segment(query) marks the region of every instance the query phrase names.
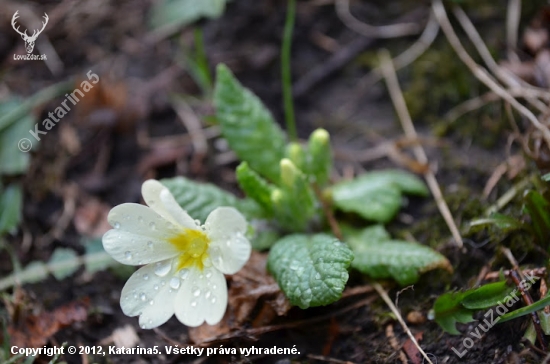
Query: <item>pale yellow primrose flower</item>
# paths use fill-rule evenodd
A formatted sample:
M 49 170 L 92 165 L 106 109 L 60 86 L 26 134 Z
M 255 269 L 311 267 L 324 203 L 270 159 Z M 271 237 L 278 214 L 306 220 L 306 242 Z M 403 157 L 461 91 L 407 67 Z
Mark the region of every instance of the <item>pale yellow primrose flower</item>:
M 244 235 L 247 228 L 246 220 L 236 209 L 229 207 L 219 207 L 210 213 L 203 226 L 199 226 L 200 222 L 194 220 L 181 208 L 167 188 L 155 180 L 148 180 L 142 184 L 142 195 L 148 206 L 131 203 L 122 204 L 113 208 L 108 215 L 108 221 L 114 228 L 103 235 L 103 246 L 112 257 L 123 264 L 134 265 L 144 265 L 131 276 L 122 290 L 120 302 L 123 312 L 129 316 L 139 316 L 140 326 L 145 329 L 151 329 L 163 324 L 174 314 L 184 325 L 196 327 L 205 322 L 211 325 L 218 323 L 224 315 L 227 304 L 227 287 L 224 274 L 234 274 L 242 268 L 251 255 L 251 244 Z

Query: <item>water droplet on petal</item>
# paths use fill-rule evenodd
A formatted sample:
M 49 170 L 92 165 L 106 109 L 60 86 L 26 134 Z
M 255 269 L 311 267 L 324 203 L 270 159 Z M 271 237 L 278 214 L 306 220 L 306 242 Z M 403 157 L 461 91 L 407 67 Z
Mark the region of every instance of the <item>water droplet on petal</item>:
M 152 325 L 153 321 L 151 320 L 148 321 L 149 325 Z
M 180 270 L 180 278 L 182 279 L 186 279 L 189 274 L 189 270 L 184 268 L 185 269 Z
M 201 223 L 200 220 L 196 219 L 195 221 L 194 219 L 194 223 L 198 226 L 200 227 Z
M 138 216 L 138 221 L 139 223 L 143 223 L 144 221 L 143 217 L 142 216 Z
M 171 288 L 176 289 L 178 289 L 180 285 L 180 279 L 176 277 L 172 277 L 170 280 L 169 284 Z
M 137 299 L 138 297 L 137 293 L 134 293 L 133 295 L 134 299 Z
M 113 222 L 113 226 L 115 229 L 119 229 L 121 226 L 119 222 Z
M 149 227 L 153 230 L 157 229 L 156 228 L 156 224 L 154 222 L 150 222 L 149 225 Z
M 214 291 L 217 287 L 218 286 L 214 284 L 213 286 L 212 284 L 212 289 L 214 289 Z
M 132 253 L 129 251 L 127 251 L 124 253 L 126 260 L 131 260 L 132 258 Z
M 140 299 L 143 301 L 146 301 L 147 299 L 147 295 L 145 293 L 141 293 L 140 295 Z
M 209 290 L 208 290 L 205 295 L 205 298 L 208 299 L 211 295 L 211 291 Z
M 206 278 L 210 278 L 212 276 L 212 272 L 207 272 L 206 274 Z
M 146 325 L 145 324 L 141 324 L 141 328 L 144 329 L 146 328 Z
M 153 249 L 154 245 L 152 241 L 148 241 L 147 245 L 149 249 Z
M 140 259 L 137 263 L 138 265 L 142 265 L 143 263 L 142 259 L 141 261 Z
M 197 301 L 193 300 L 192 302 L 191 300 L 191 305 L 192 307 L 196 307 L 197 305 Z
M 226 246 L 229 247 L 231 246 L 232 241 L 231 240 L 227 240 L 226 242 Z
M 148 303 L 151 305 L 155 304 L 154 303 L 154 301 L 152 300 Z
M 171 268 L 171 261 L 169 260 L 167 261 L 163 261 L 155 263 L 155 266 L 154 271 L 156 275 L 161 277 L 165 276 L 170 272 Z
M 214 304 L 216 301 L 216 297 L 213 295 L 211 299 L 211 303 Z
M 158 285 L 154 285 L 154 289 L 157 290 L 159 289 L 159 286 Z
M 195 286 L 192 289 L 192 294 L 196 297 L 198 297 L 200 295 L 201 291 L 199 287 Z
M 143 277 L 144 280 L 148 280 L 149 279 L 149 275 L 148 274 L 144 274 Z

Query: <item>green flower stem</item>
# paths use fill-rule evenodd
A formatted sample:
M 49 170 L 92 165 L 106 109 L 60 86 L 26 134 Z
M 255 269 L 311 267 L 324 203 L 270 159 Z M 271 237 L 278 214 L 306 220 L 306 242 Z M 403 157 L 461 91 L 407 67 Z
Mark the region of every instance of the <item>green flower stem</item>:
M 288 0 L 288 7 L 283 36 L 283 40 L 281 54 L 282 82 L 283 100 L 284 104 L 285 120 L 288 134 L 291 140 L 297 140 L 297 135 L 294 111 L 292 95 L 292 87 L 290 62 L 291 52 L 292 36 L 295 19 L 296 5 L 296 0 Z

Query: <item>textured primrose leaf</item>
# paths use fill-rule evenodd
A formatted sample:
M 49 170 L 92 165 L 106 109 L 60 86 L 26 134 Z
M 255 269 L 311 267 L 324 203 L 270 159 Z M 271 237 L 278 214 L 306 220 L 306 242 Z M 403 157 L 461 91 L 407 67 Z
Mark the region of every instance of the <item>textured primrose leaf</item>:
M 313 190 L 307 180 L 307 178 L 290 160 L 285 158 L 280 162 L 281 172 L 281 188 L 273 190 L 271 196 L 275 216 L 279 224 L 284 228 L 291 231 L 298 232 L 306 230 L 310 221 L 316 213 L 316 202 Z
M 225 9 L 226 0 L 161 0 L 154 4 L 150 17 L 150 24 L 153 29 L 170 27 L 175 28 L 187 25 L 203 17 L 212 18 L 216 18 L 222 15 Z
M 236 175 L 239 185 L 246 195 L 256 201 L 265 211 L 270 216 L 273 212 L 273 206 L 271 200 L 271 194 L 274 188 L 275 187 L 250 168 L 246 162 L 242 162 L 236 169 Z
M 442 295 L 435 301 L 434 306 L 435 321 L 447 332 L 454 335 L 459 335 L 460 333 L 456 328 L 456 322 L 465 323 L 474 321 L 473 316 L 474 311 L 463 306 L 461 303 L 464 298 L 468 293 L 464 292 L 454 292 L 452 293 L 447 293 Z
M 339 299 L 348 279 L 348 269 L 353 258 L 353 254 L 349 248 L 332 236 L 324 234 L 308 235 L 297 234 L 287 236 L 277 242 L 271 249 L 268 260 L 268 268 L 291 303 L 303 309 L 318 306 L 327 305 Z
M 30 135 L 29 130 L 33 128 L 36 121 L 34 117 L 29 114 L 25 114 L 10 125 L 7 125 L 4 129 L 0 131 L 0 174 L 21 174 L 26 172 L 30 162 L 30 156 L 28 152 L 22 152 L 19 148 L 19 141 L 23 138 L 27 138 L 31 143 L 38 144 L 38 142 Z M 0 115 L 9 114 L 20 107 L 21 102 L 14 99 L 0 105 Z M 21 145 L 27 147 L 26 143 Z
M 0 236 L 6 233 L 14 233 L 21 219 L 22 205 L 22 192 L 20 186 L 15 184 L 11 184 L 2 190 L 0 185 Z
M 242 86 L 225 65 L 221 64 L 217 66 L 217 75 L 214 96 L 214 104 L 216 108 L 216 116 L 221 128 L 222 134 L 228 142 L 230 147 L 242 161 L 246 161 L 251 168 L 272 181 L 278 181 L 279 175 L 279 163 L 285 154 L 285 146 L 286 142 L 284 133 L 274 120 L 272 115 L 257 96 Z
M 48 264 L 48 269 L 57 280 L 61 280 L 73 274 L 77 270 L 80 265 L 80 261 L 78 256 L 72 249 L 62 248 L 57 248 L 53 253 Z
M 187 211 L 190 216 L 203 222 L 206 220 L 211 211 L 221 206 L 227 206 L 234 207 L 249 219 L 260 216 L 262 212 L 256 202 L 249 199 L 240 199 L 212 184 L 206 183 L 198 183 L 183 177 L 177 177 L 169 179 L 165 179 L 160 182 L 167 187 L 173 195 L 180 206 Z
M 486 218 L 481 218 L 470 221 L 470 231 L 477 231 L 481 227 L 489 225 L 493 225 L 500 229 L 504 232 L 508 233 L 517 230 L 525 229 L 525 226 L 523 222 L 519 220 L 509 216 L 497 213 L 495 213 L 490 216 Z
M 369 227 L 357 232 L 347 234 L 346 240 L 354 252 L 355 258 L 351 266 L 375 279 L 392 278 L 402 285 L 415 283 L 418 279 L 420 274 L 433 269 L 440 268 L 452 271 L 452 267 L 449 261 L 442 255 L 429 247 L 413 242 L 394 240 L 388 240 L 389 236 L 381 225 Z
M 477 310 L 484 309 L 497 305 L 501 302 L 504 302 L 505 298 L 513 291 L 514 287 L 508 285 L 506 281 L 500 281 L 498 282 L 486 284 L 478 288 L 464 292 L 467 293 L 461 302 L 464 307 Z
M 428 191 L 422 180 L 410 173 L 398 170 L 386 170 L 363 174 L 354 180 L 341 182 L 332 187 L 332 198 L 335 206 L 341 210 L 348 212 L 354 212 L 367 219 L 382 223 L 386 223 L 392 219 L 401 207 L 402 199 L 402 193 L 426 196 Z

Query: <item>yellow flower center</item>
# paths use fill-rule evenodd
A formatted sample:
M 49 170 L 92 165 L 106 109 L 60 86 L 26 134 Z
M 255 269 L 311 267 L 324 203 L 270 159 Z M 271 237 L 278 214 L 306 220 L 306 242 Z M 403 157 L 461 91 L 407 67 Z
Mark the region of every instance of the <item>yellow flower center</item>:
M 178 259 L 177 271 L 184 268 L 195 266 L 202 271 L 204 268 L 204 261 L 209 257 L 208 252 L 208 248 L 210 241 L 204 232 L 192 229 L 184 229 L 183 232 L 168 240 L 172 244 L 178 249 L 181 253 Z

